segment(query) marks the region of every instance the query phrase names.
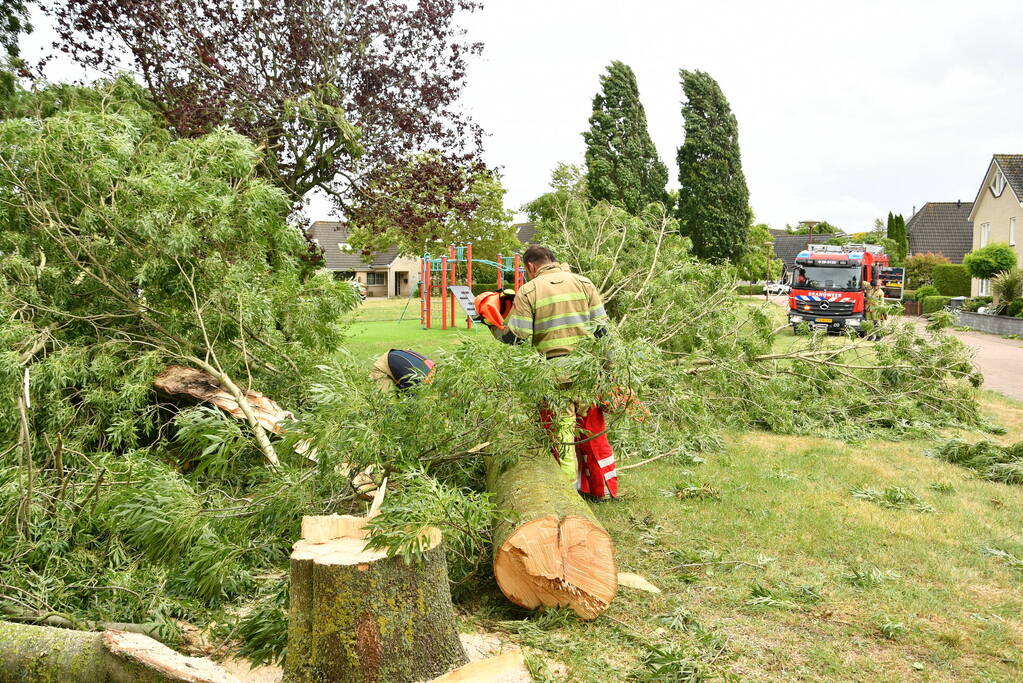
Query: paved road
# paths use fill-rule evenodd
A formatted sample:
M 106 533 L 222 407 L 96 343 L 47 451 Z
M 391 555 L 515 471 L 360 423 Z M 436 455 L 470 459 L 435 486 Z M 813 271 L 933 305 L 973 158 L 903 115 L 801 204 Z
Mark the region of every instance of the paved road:
M 983 387 L 1017 400 L 1023 401 L 1023 341 L 1006 339 L 999 336 L 982 332 L 949 330 L 950 333 L 957 337 L 974 351 L 974 361 L 984 376 Z M 917 322 L 918 326 L 922 329 L 925 323 Z
M 1006 339 L 999 336 L 981 332 L 948 330 L 952 334 L 957 337 L 974 351 L 974 360 L 984 377 L 983 387 L 1017 400 L 1023 401 L 1023 341 Z M 782 307 L 787 307 L 787 298 L 783 296 L 772 296 L 772 302 Z M 915 318 L 916 323 L 922 331 L 925 323 L 920 318 Z

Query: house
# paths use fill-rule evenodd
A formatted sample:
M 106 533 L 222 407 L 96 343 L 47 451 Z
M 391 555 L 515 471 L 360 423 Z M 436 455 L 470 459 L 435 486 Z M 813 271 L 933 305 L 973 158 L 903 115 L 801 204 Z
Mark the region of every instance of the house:
M 311 240 L 320 246 L 323 252 L 326 268 L 331 271 L 337 279 L 353 279 L 365 285 L 367 297 L 407 297 L 419 284 L 420 263 L 418 258 L 410 258 L 399 255 L 396 247 L 380 252 L 371 253 L 368 263 L 362 253 L 348 253 L 347 229 L 340 222 L 326 221 L 315 221 L 307 231 Z
M 781 234 L 775 234 L 773 243 L 774 251 L 778 259 L 782 260 L 785 273 L 793 268 L 797 255 L 808 247 L 808 243 L 821 244 L 835 236 L 831 234 L 792 234 L 785 233 Z
M 529 245 L 532 241 L 535 234 L 536 225 L 532 222 L 527 222 L 525 223 L 520 223 L 512 226 L 516 233 L 517 239 L 524 245 Z
M 928 202 L 907 221 L 906 228 L 909 244 L 909 255 L 925 253 L 941 253 L 952 263 L 961 264 L 964 256 L 972 249 L 973 231 L 970 216 L 974 203 L 957 201 L 955 202 Z
M 974 202 L 969 217 L 972 223 L 972 249 L 979 249 L 993 242 L 1007 243 L 1014 248 L 1017 254 L 1017 265 L 1023 263 L 1023 243 L 1019 238 L 1019 231 L 1023 229 L 1023 154 L 1010 155 L 994 154 L 990 163 Z M 988 295 L 990 282 L 986 280 L 973 280 L 972 295 Z

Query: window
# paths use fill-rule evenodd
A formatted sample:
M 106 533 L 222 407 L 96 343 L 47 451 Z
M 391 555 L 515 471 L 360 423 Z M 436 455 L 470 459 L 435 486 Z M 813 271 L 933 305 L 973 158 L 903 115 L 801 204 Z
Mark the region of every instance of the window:
M 1016 217 L 1011 217 L 1009 220 L 1009 242 L 1010 246 L 1016 246 Z
M 382 286 L 386 285 L 386 273 L 382 272 L 367 272 L 367 286 Z
M 985 279 L 980 280 L 979 292 L 979 296 L 990 296 L 989 289 L 989 280 Z
M 979 243 L 979 247 L 986 247 L 990 240 L 990 234 L 991 230 L 990 223 L 984 223 L 980 225 Z
M 1003 191 L 1006 184 L 1006 179 L 1000 170 L 996 169 L 989 186 L 994 196 L 996 197 L 1000 196 Z

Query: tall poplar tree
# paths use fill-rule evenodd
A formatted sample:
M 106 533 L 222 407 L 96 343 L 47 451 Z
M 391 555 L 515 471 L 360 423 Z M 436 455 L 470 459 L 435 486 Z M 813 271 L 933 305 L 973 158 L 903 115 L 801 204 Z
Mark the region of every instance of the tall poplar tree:
M 748 247 L 752 217 L 748 190 L 741 165 L 737 122 L 724 95 L 716 81 L 709 74 L 699 71 L 680 70 L 680 75 L 686 101 L 682 108 L 685 130 L 685 139 L 677 154 L 680 177 L 678 215 L 682 232 L 692 240 L 695 254 L 707 260 L 740 262 Z
M 640 100 L 635 74 L 629 66 L 619 61 L 613 61 L 601 77 L 601 89 L 594 97 L 589 131 L 583 133 L 586 144 L 586 179 L 590 197 L 594 202 L 604 200 L 635 215 L 651 202 L 668 203 L 666 188 L 668 177 L 667 167 L 660 159 L 648 132 L 645 112 Z

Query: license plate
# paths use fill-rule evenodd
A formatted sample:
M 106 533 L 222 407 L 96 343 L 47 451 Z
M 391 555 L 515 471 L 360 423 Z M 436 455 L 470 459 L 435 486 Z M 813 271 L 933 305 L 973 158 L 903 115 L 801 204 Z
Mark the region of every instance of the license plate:
M 816 317 L 815 322 L 822 323 L 832 323 L 834 319 L 828 318 L 817 318 Z

